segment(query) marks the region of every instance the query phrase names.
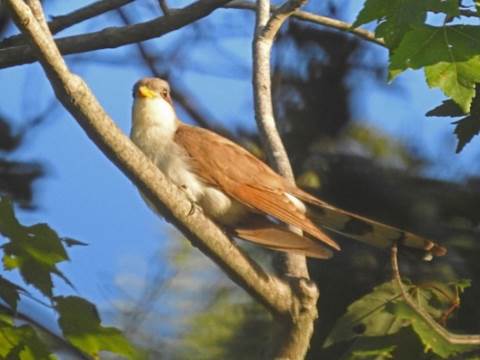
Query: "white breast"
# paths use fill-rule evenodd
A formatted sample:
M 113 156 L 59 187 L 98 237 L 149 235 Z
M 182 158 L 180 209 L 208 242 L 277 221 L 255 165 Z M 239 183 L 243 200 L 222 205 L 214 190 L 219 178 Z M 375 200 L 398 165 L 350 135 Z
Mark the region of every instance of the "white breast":
M 153 99 L 135 99 L 132 115 L 132 127 L 130 136 L 132 140 L 160 169 L 174 183 L 185 191 L 190 200 L 200 205 L 208 216 L 224 224 L 230 224 L 235 222 L 246 214 L 246 210 L 243 206 L 220 191 L 203 183 L 191 170 L 188 164 L 188 157 L 184 150 L 174 142 L 174 135 L 178 125 L 175 113 L 171 105 L 161 98 Z
M 191 201 L 198 202 L 202 196 L 204 187 L 198 179 L 190 170 L 186 160 L 186 154 L 174 141 L 174 135 L 178 125 L 175 113 L 171 105 L 162 98 L 158 97 L 153 99 L 136 99 L 133 106 L 132 119 L 131 139 L 162 171 L 166 175 L 178 186 L 185 190 Z
M 171 105 L 163 99 L 159 97 L 158 98 L 150 99 L 137 98 L 134 102 L 132 112 L 132 126 L 130 136 L 133 142 L 138 146 L 151 158 L 155 157 L 159 153 L 162 148 L 172 142 L 177 126 L 177 122 L 175 113 Z

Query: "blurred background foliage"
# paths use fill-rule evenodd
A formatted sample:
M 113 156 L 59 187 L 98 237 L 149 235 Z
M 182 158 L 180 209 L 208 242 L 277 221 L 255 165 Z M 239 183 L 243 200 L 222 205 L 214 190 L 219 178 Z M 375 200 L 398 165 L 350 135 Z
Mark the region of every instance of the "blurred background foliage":
M 444 166 L 440 158 L 431 156 L 420 148 L 413 148 L 356 117 L 351 98 L 360 84 L 368 79 L 383 87 L 386 76 L 386 64 L 376 58 L 377 49 L 344 33 L 336 32 L 292 20 L 282 30 L 273 52 L 273 81 L 276 118 L 299 184 L 313 193 L 338 206 L 432 238 L 448 247 L 448 256 L 427 264 L 407 255 L 401 257 L 403 275 L 418 283 L 454 281 L 463 278 L 472 279 L 472 285 L 462 296 L 460 308 L 448 320 L 448 326 L 461 332 L 479 332 L 480 264 L 478 260 L 478 246 L 480 207 L 480 182 L 478 177 L 454 174 L 447 179 L 426 176 L 437 166 Z M 269 314 L 232 283 L 195 249 L 172 232 L 168 255 L 156 253 L 148 264 L 148 273 L 141 288 L 118 288 L 120 295 L 105 313 L 154 359 L 259 359 L 268 357 L 266 344 L 275 342 L 275 328 Z M 214 23 L 208 19 L 189 27 L 182 42 L 176 42 L 164 51 L 158 53 L 150 43 L 129 47 L 130 56 L 123 58 L 77 55 L 70 60 L 79 68 L 102 62 L 114 65 L 130 63 L 144 72 L 170 79 L 177 108 L 193 123 L 210 128 L 238 141 L 257 155 L 263 157 L 257 133 L 250 128 L 215 120 L 199 100 L 201 94 L 193 95 L 179 80 L 184 71 L 207 73 L 220 77 L 249 77 L 248 67 L 234 54 L 219 46 L 216 38 L 233 39 L 251 34 L 245 28 L 251 25 L 251 14 L 239 12 L 228 25 Z M 308 358 L 339 359 L 346 347 L 323 349 L 323 343 L 336 322 L 351 303 L 391 277 L 388 253 L 339 237 L 343 251 L 328 261 L 309 261 L 311 276 L 320 285 L 319 317 Z M 15 159 L 15 150 L 22 145 L 26 134 L 44 131 L 40 126 L 46 113 L 38 113 L 25 128 L 14 130 L 7 114 L 0 110 L 0 192 L 11 196 L 20 206 L 34 208 L 36 196 L 31 184 L 48 175 L 39 161 Z M 214 48 L 220 66 L 210 67 L 187 60 L 192 49 Z M 341 17 L 344 1 L 310 1 L 309 8 L 328 16 Z M 112 14 L 125 24 L 141 20 L 132 7 Z M 269 264 L 271 252 L 239 243 L 263 263 Z M 6 29 L 8 21 L 4 6 L 0 3 L 0 34 Z M 402 93 L 398 86 L 385 86 L 385 91 Z M 160 15 L 159 10 L 152 1 L 148 8 Z M 166 270 L 164 263 L 166 257 L 170 261 Z M 411 342 L 418 347 L 418 339 Z

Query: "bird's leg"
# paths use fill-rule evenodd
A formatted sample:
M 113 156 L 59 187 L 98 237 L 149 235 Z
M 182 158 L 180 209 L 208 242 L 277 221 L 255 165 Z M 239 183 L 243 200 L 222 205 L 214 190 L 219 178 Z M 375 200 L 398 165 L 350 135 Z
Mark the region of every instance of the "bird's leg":
M 181 184 L 183 185 L 180 185 L 180 189 L 185 193 L 190 203 L 190 208 L 187 214 L 187 216 L 191 216 L 195 213 L 196 209 L 202 210 L 200 206 L 185 184 Z

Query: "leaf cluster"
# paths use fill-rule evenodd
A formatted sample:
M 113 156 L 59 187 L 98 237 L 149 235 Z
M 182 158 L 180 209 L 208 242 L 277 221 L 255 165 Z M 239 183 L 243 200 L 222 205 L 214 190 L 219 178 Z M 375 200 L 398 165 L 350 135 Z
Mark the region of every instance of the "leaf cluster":
M 72 348 L 84 357 L 98 358 L 101 351 L 107 351 L 122 355 L 127 358 L 136 358 L 136 352 L 117 328 L 102 326 L 95 305 L 78 296 L 55 296 L 54 277 L 58 277 L 73 287 L 69 280 L 61 271 L 57 265 L 69 259 L 66 247 L 87 245 L 77 240 L 61 237 L 46 224 L 24 225 L 17 220 L 11 200 L 0 196 L 0 234 L 6 241 L 0 246 L 4 271 L 17 271 L 24 283 L 36 289 L 48 300 L 48 304 L 36 298 L 25 288 L 0 275 L 0 344 L 0 359 L 55 359 L 51 344 L 44 338 L 48 335 L 55 338 L 56 334 L 36 322 L 30 317 L 22 313 L 18 307 L 23 296 L 51 308 L 58 316 L 58 323 L 66 346 Z
M 445 359 L 472 350 L 472 346 L 453 344 L 442 338 L 417 312 L 404 301 L 397 286 L 392 280 L 374 288 L 371 292 L 352 303 L 348 308 L 345 314 L 339 319 L 323 345 L 329 347 L 348 344 L 342 359 L 421 359 L 426 357 L 430 359 Z M 431 283 L 421 287 L 409 284 L 405 286 L 419 308 L 427 312 L 434 318 L 443 323 L 451 313 L 452 305 L 459 306 L 459 293 L 469 286 L 468 282 L 461 280 L 455 283 L 447 284 Z
M 392 80 L 401 73 L 408 69 L 423 69 L 428 86 L 432 88 L 438 88 L 458 106 L 466 118 L 456 122 L 455 134 L 458 138 L 457 152 L 461 151 L 473 136 L 477 134 L 480 127 L 480 120 L 477 115 L 474 103 L 477 85 L 480 81 L 480 25 L 472 25 L 461 16 L 461 10 L 466 10 L 461 1 L 455 0 L 430 0 L 426 1 L 406 0 L 367 0 L 353 25 L 355 27 L 374 21 L 376 22 L 375 36 L 383 39 L 390 52 L 389 79 Z M 443 21 L 432 22 L 430 14 L 435 14 L 443 17 Z

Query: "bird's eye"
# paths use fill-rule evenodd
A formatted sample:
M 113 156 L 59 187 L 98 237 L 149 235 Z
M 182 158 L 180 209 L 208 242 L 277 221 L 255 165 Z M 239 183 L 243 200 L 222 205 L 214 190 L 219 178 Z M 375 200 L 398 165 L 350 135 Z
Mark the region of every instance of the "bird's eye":
M 162 96 L 165 98 L 169 97 L 168 96 L 168 90 L 167 89 L 163 89 L 162 92 Z

